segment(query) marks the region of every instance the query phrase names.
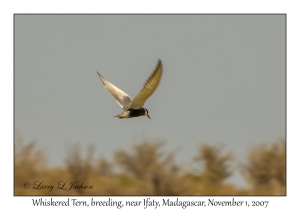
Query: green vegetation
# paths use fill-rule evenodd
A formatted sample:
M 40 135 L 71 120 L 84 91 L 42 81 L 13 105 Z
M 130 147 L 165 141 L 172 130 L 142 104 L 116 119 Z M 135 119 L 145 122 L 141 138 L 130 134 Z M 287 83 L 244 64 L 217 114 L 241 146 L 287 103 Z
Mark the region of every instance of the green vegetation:
M 16 135 L 15 144 L 14 189 L 14 195 L 178 195 L 286 195 L 286 145 L 285 140 L 279 140 L 272 145 L 259 145 L 249 150 L 246 163 L 241 163 L 234 167 L 237 161 L 231 153 L 224 154 L 221 147 L 206 144 L 200 145 L 197 149 L 198 154 L 191 162 L 194 167 L 178 166 L 174 161 L 175 152 L 169 154 L 163 153 L 164 142 L 160 141 L 147 140 L 133 145 L 131 151 L 121 150 L 115 152 L 113 162 L 102 158 L 94 160 L 94 146 L 87 147 L 87 157 L 82 157 L 80 144 L 66 145 L 67 151 L 64 167 L 47 167 L 47 160 L 42 149 L 36 149 L 36 140 L 24 146 L 20 137 Z M 241 189 L 232 184 L 226 183 L 226 179 L 232 175 L 236 170 L 243 175 L 248 185 L 245 189 Z

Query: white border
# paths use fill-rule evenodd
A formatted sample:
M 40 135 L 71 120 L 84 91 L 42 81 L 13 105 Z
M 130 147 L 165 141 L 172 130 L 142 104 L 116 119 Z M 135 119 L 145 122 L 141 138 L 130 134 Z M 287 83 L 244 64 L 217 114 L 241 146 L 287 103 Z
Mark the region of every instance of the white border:
M 1 22 L 1 37 L 0 42 L 1 50 L 0 91 L 0 112 L 1 168 L 1 188 L 0 192 L 1 198 L 1 205 L 8 209 L 14 209 L 18 207 L 32 207 L 31 197 L 25 197 L 13 196 L 13 14 L 16 13 L 153 13 L 244 13 L 287 13 L 287 102 L 287 158 L 288 162 L 287 183 L 287 197 L 235 197 L 239 200 L 246 200 L 250 201 L 257 200 L 261 201 L 266 200 L 270 201 L 268 208 L 277 209 L 298 207 L 299 175 L 299 134 L 300 128 L 297 119 L 299 119 L 299 95 L 300 91 L 299 44 L 299 24 L 300 16 L 296 1 L 261 1 L 256 0 L 246 1 L 237 0 L 233 1 L 216 0 L 206 1 L 168 1 L 162 2 L 161 0 L 143 1 L 138 0 L 130 1 L 115 0 L 107 1 L 65 1 L 59 0 L 43 1 L 37 0 L 23 1 L 19 0 L 11 1 L 5 0 L 1 2 Z M 136 196 L 138 197 L 113 197 L 114 199 L 118 198 L 124 202 L 127 200 L 140 200 L 144 197 Z M 211 197 L 220 200 L 229 200 L 232 198 L 227 196 L 225 197 Z M 76 198 L 89 201 L 91 197 L 71 197 L 72 199 Z M 109 197 L 94 197 L 98 200 L 105 200 Z M 55 200 L 62 200 L 68 197 L 54 197 Z M 194 200 L 196 197 L 184 197 L 185 200 Z M 207 200 L 209 197 L 197 197 L 200 200 Z M 86 209 L 86 207 L 77 207 L 77 209 Z M 155 199 L 160 199 L 163 197 L 155 197 Z M 121 209 L 133 209 L 124 207 Z M 65 209 L 67 207 L 58 207 Z M 180 206 L 176 209 L 182 209 Z M 142 209 L 142 207 L 134 209 Z

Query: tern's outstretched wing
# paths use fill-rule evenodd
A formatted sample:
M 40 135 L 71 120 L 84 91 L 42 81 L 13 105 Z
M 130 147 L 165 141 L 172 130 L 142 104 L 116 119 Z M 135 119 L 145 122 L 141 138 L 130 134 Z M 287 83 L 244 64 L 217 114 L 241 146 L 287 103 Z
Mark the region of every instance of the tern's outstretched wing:
M 112 84 L 104 78 L 101 74 L 97 72 L 100 79 L 104 85 L 106 89 L 110 92 L 120 106 L 121 106 L 123 110 L 126 110 L 129 106 L 131 102 L 131 97 L 127 94 Z
M 162 74 L 162 64 L 161 60 L 158 60 L 158 63 L 153 73 L 152 74 L 145 83 L 142 89 L 136 96 L 132 101 L 129 107 L 127 108 L 132 108 L 137 109 L 143 107 L 146 101 L 154 92 L 159 84 Z

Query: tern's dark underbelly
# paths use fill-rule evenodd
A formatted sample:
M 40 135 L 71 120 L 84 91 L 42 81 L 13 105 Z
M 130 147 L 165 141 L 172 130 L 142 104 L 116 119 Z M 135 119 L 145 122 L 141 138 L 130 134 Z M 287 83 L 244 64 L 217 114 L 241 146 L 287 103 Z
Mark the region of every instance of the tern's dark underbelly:
M 139 108 L 141 109 L 129 109 L 126 111 L 130 111 L 130 117 L 137 117 L 145 115 L 145 112 L 144 108 Z

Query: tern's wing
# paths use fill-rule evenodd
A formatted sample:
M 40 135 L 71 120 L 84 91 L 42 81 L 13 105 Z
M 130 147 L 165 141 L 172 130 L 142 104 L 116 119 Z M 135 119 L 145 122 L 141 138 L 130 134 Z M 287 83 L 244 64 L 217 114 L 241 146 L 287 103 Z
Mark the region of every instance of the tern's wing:
M 159 84 L 162 74 L 162 64 L 161 60 L 158 60 L 158 63 L 153 73 L 152 74 L 145 83 L 142 89 L 136 96 L 133 100 L 128 108 L 133 108 L 137 109 L 143 107 L 147 99 L 152 95 Z
M 131 103 L 131 99 L 130 96 L 115 86 L 105 79 L 101 74 L 97 72 L 100 79 L 104 85 L 106 89 L 110 92 L 117 102 L 122 108 L 124 110 L 126 110 L 130 104 Z

